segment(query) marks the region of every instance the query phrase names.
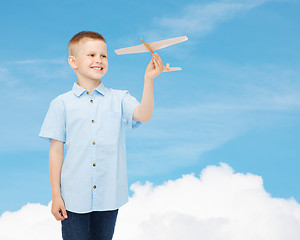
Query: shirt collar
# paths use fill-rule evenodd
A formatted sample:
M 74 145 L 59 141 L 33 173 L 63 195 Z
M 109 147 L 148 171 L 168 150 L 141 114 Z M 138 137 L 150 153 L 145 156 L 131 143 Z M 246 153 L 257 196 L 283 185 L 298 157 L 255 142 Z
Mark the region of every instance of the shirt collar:
M 74 94 L 78 97 L 80 97 L 83 92 L 87 91 L 87 90 L 80 86 L 75 82 L 74 82 L 72 91 L 73 91 Z M 106 91 L 106 87 L 105 89 L 104 85 L 102 81 L 95 90 L 99 92 L 100 94 L 105 95 Z

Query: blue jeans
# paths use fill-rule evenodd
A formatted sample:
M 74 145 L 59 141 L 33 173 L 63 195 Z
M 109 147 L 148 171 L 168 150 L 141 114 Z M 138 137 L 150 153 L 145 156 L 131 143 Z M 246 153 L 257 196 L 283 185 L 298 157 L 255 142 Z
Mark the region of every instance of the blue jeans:
M 118 209 L 114 210 L 108 211 L 95 211 L 87 213 L 77 213 L 71 212 L 67 210 L 68 218 L 61 221 L 62 229 L 62 234 L 63 240 L 111 240 L 113 236 L 116 221 L 118 212 Z

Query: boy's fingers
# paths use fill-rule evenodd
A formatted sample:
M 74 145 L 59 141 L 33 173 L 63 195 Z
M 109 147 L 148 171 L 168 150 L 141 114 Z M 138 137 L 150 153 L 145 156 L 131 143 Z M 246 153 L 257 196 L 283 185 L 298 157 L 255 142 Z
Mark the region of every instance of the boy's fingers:
M 162 61 L 160 57 L 156 52 L 154 55 L 153 55 L 155 59 L 156 59 L 159 66 L 162 67 L 163 65 Z
M 61 216 L 60 212 L 57 212 L 53 214 L 55 218 L 57 221 L 65 219 Z
M 67 218 L 68 217 L 67 214 L 65 207 L 64 208 L 63 206 L 62 211 L 64 218 Z
M 163 68 L 163 67 L 162 63 L 157 60 L 156 61 L 156 68 L 160 70 L 164 69 Z
M 163 66 L 162 61 L 156 58 L 155 61 L 156 65 L 154 65 L 158 68 L 163 69 Z
M 160 57 L 156 52 L 154 56 L 158 59 L 158 61 L 162 62 L 162 61 Z
M 160 56 L 157 54 L 156 55 L 159 60 L 161 60 Z
M 158 64 L 156 59 L 154 59 L 155 68 L 159 67 L 158 66 Z

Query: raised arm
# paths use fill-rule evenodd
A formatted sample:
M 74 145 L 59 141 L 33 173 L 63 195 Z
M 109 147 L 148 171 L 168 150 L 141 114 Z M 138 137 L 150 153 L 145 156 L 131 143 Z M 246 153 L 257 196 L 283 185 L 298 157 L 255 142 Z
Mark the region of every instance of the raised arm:
M 133 119 L 134 119 L 141 122 L 147 122 L 151 119 L 153 111 L 154 105 L 154 99 L 153 82 L 154 78 L 158 76 L 163 70 L 164 69 L 162 61 L 160 57 L 157 53 L 154 53 L 150 62 L 147 67 L 144 78 L 144 85 L 143 94 L 142 98 L 141 103 L 135 110 L 133 114 Z

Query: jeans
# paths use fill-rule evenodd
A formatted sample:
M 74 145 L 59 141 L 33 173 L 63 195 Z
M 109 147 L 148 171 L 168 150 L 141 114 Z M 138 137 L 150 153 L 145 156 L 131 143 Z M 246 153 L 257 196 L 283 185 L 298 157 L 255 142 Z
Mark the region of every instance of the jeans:
M 118 209 L 114 210 L 108 211 L 95 211 L 87 213 L 77 213 L 71 212 L 67 210 L 68 218 L 61 221 L 62 229 L 62 234 L 63 240 L 111 240 L 113 236 L 116 221 L 118 212 Z

